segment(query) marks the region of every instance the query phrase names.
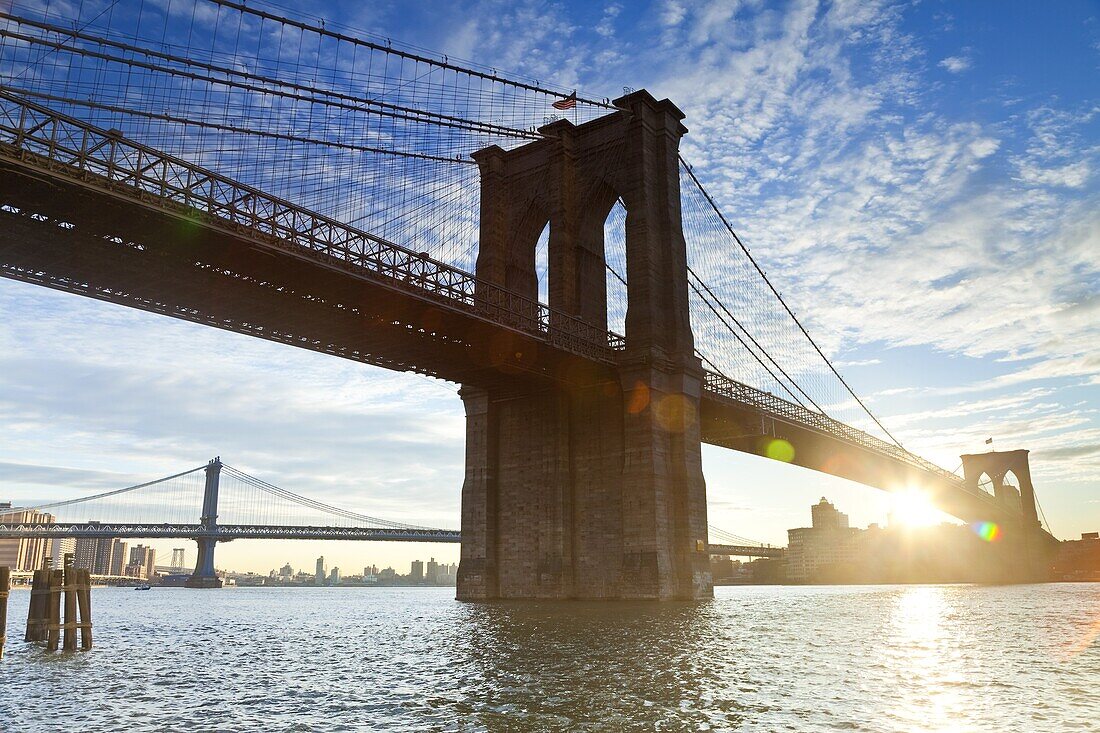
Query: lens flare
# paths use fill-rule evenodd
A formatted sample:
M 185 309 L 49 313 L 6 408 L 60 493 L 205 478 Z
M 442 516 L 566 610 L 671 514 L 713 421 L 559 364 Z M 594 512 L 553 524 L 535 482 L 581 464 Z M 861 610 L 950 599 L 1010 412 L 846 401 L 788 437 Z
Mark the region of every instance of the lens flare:
M 1001 529 L 997 523 L 988 521 L 973 523 L 972 528 L 977 535 L 983 540 L 987 542 L 994 542 L 999 540 L 1002 535 Z
M 795 453 L 793 445 L 789 442 L 781 438 L 777 438 L 767 442 L 764 453 L 768 458 L 788 463 L 793 460 Z

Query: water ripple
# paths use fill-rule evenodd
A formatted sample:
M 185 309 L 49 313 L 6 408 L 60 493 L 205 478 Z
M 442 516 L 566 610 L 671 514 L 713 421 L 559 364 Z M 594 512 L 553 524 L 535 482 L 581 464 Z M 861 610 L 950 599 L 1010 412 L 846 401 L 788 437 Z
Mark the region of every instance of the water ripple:
M 0 666 L 0 731 L 371 731 L 958 731 L 1023 730 L 1041 733 L 1091 729 L 1100 715 L 1100 649 L 1094 643 L 1100 623 L 1100 587 L 1087 585 L 752 588 L 720 588 L 714 601 L 696 604 L 556 603 L 459 604 L 447 589 L 228 589 L 219 591 L 95 589 L 96 648 L 89 654 L 50 654 L 14 638 L 30 594 L 12 592 L 8 651 Z

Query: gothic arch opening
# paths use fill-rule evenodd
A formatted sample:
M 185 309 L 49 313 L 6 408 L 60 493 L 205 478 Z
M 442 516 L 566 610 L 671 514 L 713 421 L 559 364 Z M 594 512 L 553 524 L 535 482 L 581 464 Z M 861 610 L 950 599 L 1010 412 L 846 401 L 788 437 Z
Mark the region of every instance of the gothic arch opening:
M 620 197 L 616 198 L 603 223 L 606 294 L 607 304 L 607 329 L 622 336 L 626 334 L 627 292 L 626 244 L 626 226 L 627 212 Z
M 987 473 L 983 472 L 978 476 L 977 483 L 978 489 L 991 495 L 995 495 L 995 484 L 992 478 Z
M 549 305 L 549 253 L 550 223 L 547 221 L 540 234 L 536 243 L 534 253 L 534 263 L 537 282 L 537 300 L 544 305 Z

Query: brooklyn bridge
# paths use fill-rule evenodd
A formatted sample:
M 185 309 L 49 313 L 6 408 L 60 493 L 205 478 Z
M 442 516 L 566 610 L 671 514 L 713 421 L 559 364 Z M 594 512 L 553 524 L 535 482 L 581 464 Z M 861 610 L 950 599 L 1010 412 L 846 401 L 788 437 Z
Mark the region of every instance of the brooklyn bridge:
M 968 522 L 997 522 L 1013 547 L 1020 580 L 1038 577 L 1053 539 L 1040 525 L 1025 451 L 964 456 L 962 477 L 907 451 L 849 386 L 741 239 L 680 148 L 688 127 L 676 104 L 639 89 L 602 99 L 412 51 L 224 0 L 210 0 L 212 36 L 143 21 L 140 12 L 113 14 L 76 28 L 45 13 L 0 12 L 0 272 L 4 277 L 395 370 L 414 372 L 457 384 L 466 412 L 466 466 L 459 532 L 356 518 L 344 535 L 461 542 L 458 598 L 702 598 L 712 594 L 706 488 L 700 455 L 703 443 L 767 457 L 889 491 L 920 489 L 942 510 Z M 214 543 L 238 537 L 269 536 L 279 521 L 225 526 L 208 482 L 220 464 L 203 467 L 202 513 L 186 521 L 142 519 L 143 536 L 156 536 L 158 523 L 200 543 L 198 578 L 211 574 Z M 0 531 L 31 533 L 108 531 L 71 523 Z M 1010 470 L 1020 484 L 1017 492 L 1003 482 Z

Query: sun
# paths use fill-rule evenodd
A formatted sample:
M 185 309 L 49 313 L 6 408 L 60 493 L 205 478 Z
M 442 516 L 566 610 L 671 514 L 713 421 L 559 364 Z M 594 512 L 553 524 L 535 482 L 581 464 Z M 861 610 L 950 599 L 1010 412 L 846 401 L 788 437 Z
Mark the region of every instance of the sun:
M 927 494 L 917 488 L 909 487 L 894 494 L 891 515 L 891 521 L 910 527 L 926 527 L 936 525 L 942 522 L 943 515 L 932 503 Z

